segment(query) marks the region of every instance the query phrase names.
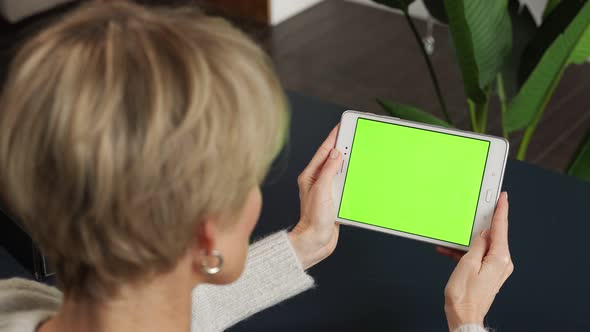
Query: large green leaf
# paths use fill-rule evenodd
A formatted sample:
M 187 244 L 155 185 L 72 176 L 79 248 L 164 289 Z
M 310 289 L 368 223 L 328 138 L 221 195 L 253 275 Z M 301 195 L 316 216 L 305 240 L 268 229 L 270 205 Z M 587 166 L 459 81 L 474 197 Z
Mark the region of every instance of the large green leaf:
M 446 127 L 453 127 L 450 124 L 438 118 L 433 115 L 423 111 L 411 106 L 401 104 L 393 103 L 379 99 L 376 100 L 382 108 L 388 113 L 392 116 L 407 120 L 413 121 Z
M 401 10 L 405 12 L 408 11 L 409 6 L 416 0 L 372 0 L 372 1 L 382 5 L 384 5 L 388 7 Z
M 581 59 L 590 56 L 590 50 L 588 46 L 590 35 L 590 2 L 586 2 L 578 14 L 563 32 L 553 42 L 543 55 L 541 59 L 515 98 L 509 103 L 503 120 L 505 129 L 510 132 L 524 128 L 539 119 L 564 71 L 568 64 L 577 62 Z M 550 15 L 556 14 L 557 9 Z
M 508 0 L 508 11 L 511 22 L 512 40 L 512 46 L 510 54 L 502 69 L 502 75 L 506 98 L 511 99 L 518 91 L 523 83 L 518 80 L 518 71 L 523 52 L 526 46 L 533 37 L 537 29 L 537 25 L 529 7 L 525 5 L 521 5 L 520 0 Z M 435 18 L 439 22 L 448 24 L 448 19 L 444 5 L 444 1 L 438 0 L 422 0 L 429 14 Z
M 569 63 L 578 64 L 583 64 L 587 62 L 590 55 L 590 23 L 586 28 L 585 32 L 584 32 L 582 37 L 576 46 L 569 60 Z
M 533 38 L 527 43 L 524 51 L 521 56 L 520 65 L 518 69 L 518 78 L 520 85 L 524 84 L 548 48 L 550 47 L 557 37 L 563 33 L 583 7 L 587 0 L 569 0 L 558 4 L 544 20 L 542 24 L 538 29 Z
M 590 129 L 585 138 L 582 142 L 577 151 L 567 171 L 569 175 L 575 176 L 585 180 L 590 181 Z
M 512 43 L 511 23 L 507 8 L 508 0 L 445 0 L 445 7 L 453 40 L 462 74 L 467 96 L 476 103 L 482 104 L 486 102 L 486 89 L 493 81 L 509 56 Z

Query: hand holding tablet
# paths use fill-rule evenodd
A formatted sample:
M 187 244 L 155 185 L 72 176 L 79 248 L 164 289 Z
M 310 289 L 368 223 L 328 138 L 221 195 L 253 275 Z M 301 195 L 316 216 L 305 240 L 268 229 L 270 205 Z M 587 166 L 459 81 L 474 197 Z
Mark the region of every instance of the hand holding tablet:
M 346 143 L 346 135 L 341 128 L 351 125 L 345 113 L 342 123 L 332 131 L 298 179 L 301 203 L 301 220 L 289 234 L 290 242 L 305 269 L 328 257 L 334 249 L 338 240 L 338 223 L 334 223 L 334 215 L 342 213 L 342 191 L 346 191 L 343 177 L 346 171 L 351 172 L 352 162 L 362 157 L 360 164 L 379 174 L 374 162 L 367 162 L 369 151 L 374 151 L 377 156 L 388 156 L 388 150 L 399 150 L 389 161 L 390 168 L 405 176 L 399 185 L 386 186 L 374 180 L 365 195 L 392 197 L 397 194 L 398 200 L 392 202 L 390 206 L 419 206 L 428 210 L 442 205 L 421 200 L 419 205 L 406 198 L 416 198 L 410 194 L 404 197 L 404 181 L 411 184 L 418 182 L 421 171 L 437 173 L 436 169 L 457 166 L 462 170 L 453 175 L 456 181 L 464 173 L 462 186 L 471 187 L 471 193 L 478 196 L 475 201 L 477 208 L 472 217 L 468 218 L 469 246 L 457 246 L 440 239 L 415 237 L 420 240 L 447 245 L 436 249 L 442 254 L 451 257 L 459 261 L 445 288 L 445 310 L 450 331 L 465 324 L 483 325 L 483 321 L 497 293 L 514 269 L 508 247 L 508 203 L 506 193 L 500 196 L 495 213 L 496 201 L 480 194 L 490 182 L 485 180 L 486 174 L 490 176 L 493 190 L 500 190 L 508 145 L 503 140 L 488 136 L 459 132 L 436 127 L 429 128 L 428 132 L 412 132 L 418 136 L 429 136 L 421 141 L 406 132 L 396 140 L 386 141 L 367 139 L 367 135 L 382 136 L 384 131 L 359 127 L 361 115 L 355 119 L 353 137 L 356 150 Z M 348 201 L 354 206 L 349 210 L 358 209 L 363 220 L 353 225 L 413 238 L 402 232 L 369 227 L 370 219 L 365 219 L 363 204 L 368 204 L 363 196 L 358 199 Z M 421 219 L 408 214 L 407 219 L 414 223 L 441 223 L 440 228 L 453 227 L 451 218 Z M 422 165 L 415 160 L 420 154 L 441 159 L 425 163 L 418 173 L 410 167 L 402 168 L 399 164 Z M 380 129 L 389 129 L 389 123 L 396 123 L 405 128 L 413 128 L 414 123 L 370 115 L 377 118 L 386 125 Z M 427 177 L 430 181 L 417 187 L 426 192 L 431 191 L 430 183 L 437 184 L 435 177 Z M 449 186 L 440 191 L 447 196 L 457 195 L 457 186 Z M 376 206 L 386 215 L 396 216 L 396 212 L 388 206 Z M 450 139 L 440 134 L 474 139 L 457 144 L 455 138 Z M 456 204 L 443 197 L 453 204 L 452 208 L 469 210 L 469 204 Z M 482 211 L 486 211 L 478 226 L 477 217 Z M 390 172 L 381 170 L 380 177 L 387 177 Z M 442 215 L 452 213 L 452 209 L 442 209 Z M 488 203 L 483 209 L 479 208 L 482 199 Z M 436 149 L 429 148 L 431 153 L 427 153 L 429 145 L 437 145 Z M 453 153 L 453 149 L 460 149 L 460 153 Z M 423 216 L 418 210 L 415 216 Z M 336 143 L 336 132 L 340 135 Z M 480 169 L 480 176 L 474 170 Z M 420 125 L 422 130 L 428 126 Z M 398 147 L 405 144 L 405 149 Z M 466 233 L 459 228 L 459 233 Z M 469 227 L 469 223 L 477 224 Z M 471 181 L 465 181 L 471 176 Z
M 514 269 L 508 243 L 508 193 L 503 193 L 499 199 L 490 230 L 485 230 L 473 240 L 473 244 L 468 252 L 460 259 L 445 288 L 445 310 L 450 331 L 454 330 L 462 324 L 476 324 L 483 325 L 483 321 L 497 294 Z
M 334 203 L 332 199 L 332 189 L 334 178 L 340 169 L 343 155 L 334 148 L 339 127 L 336 126 L 319 148 L 307 166 L 299 176 L 297 180 L 299 189 L 300 207 L 300 218 L 296 226 L 288 233 L 292 246 L 304 269 L 307 269 L 321 261 L 330 255 L 336 247 L 339 233 L 339 224 L 335 223 L 335 214 Z
M 465 251 L 469 249 L 474 236 L 489 228 L 501 187 L 508 150 L 508 142 L 501 138 L 353 111 L 346 111 L 342 117 L 336 147 L 343 155 L 343 164 L 335 179 L 333 193 L 337 211 L 337 221 L 342 224 L 356 226 L 431 243 Z

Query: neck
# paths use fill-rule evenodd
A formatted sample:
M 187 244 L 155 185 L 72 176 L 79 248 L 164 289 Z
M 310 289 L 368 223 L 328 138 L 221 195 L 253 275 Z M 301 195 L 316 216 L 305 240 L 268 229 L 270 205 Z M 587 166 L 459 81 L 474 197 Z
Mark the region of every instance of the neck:
M 140 331 L 144 332 L 157 331 L 185 332 L 190 330 L 191 308 L 191 290 L 196 286 L 195 280 L 190 278 L 190 273 L 177 270 L 184 264 L 178 264 L 174 271 L 159 276 L 150 281 L 125 286 L 120 289 L 116 298 L 110 299 L 99 303 L 77 300 L 65 295 L 63 304 L 57 315 L 39 327 L 38 332 L 81 332 L 117 332 Z

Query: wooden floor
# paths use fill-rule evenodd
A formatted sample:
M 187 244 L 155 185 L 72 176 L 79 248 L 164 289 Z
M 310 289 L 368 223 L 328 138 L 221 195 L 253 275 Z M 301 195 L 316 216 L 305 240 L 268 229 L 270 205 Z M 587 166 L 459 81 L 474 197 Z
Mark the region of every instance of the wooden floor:
M 423 59 L 403 16 L 341 0 L 327 0 L 265 32 L 258 32 L 258 36 L 272 56 L 281 79 L 286 88 L 356 109 L 377 113 L 382 111 L 375 102 L 376 97 L 416 106 L 441 116 L 435 94 Z M 564 170 L 581 139 L 590 126 L 590 95 L 585 91 L 590 84 L 590 65 L 569 67 L 552 100 L 529 148 L 528 160 L 549 169 Z M 436 41 L 435 52 L 432 58 L 446 100 L 454 121 L 462 128 L 469 129 L 469 118 L 459 69 L 455 62 L 447 27 L 435 25 L 434 34 Z M 501 134 L 499 111 L 496 104 L 490 118 L 491 133 Z M 521 134 L 515 134 L 511 139 L 513 156 L 520 141 Z M 424 33 L 426 23 L 418 21 L 419 29 Z
M 236 25 L 252 35 L 270 53 L 283 84 L 288 89 L 344 105 L 352 109 L 382 113 L 374 99 L 378 97 L 415 106 L 436 114 L 441 115 L 432 85 L 422 56 L 403 17 L 397 14 L 341 0 L 327 0 L 274 27 L 234 20 Z M 565 74 L 530 145 L 528 160 L 549 169 L 561 171 L 566 167 L 581 139 L 590 126 L 590 95 L 585 92 L 586 85 L 590 85 L 590 65 L 570 66 Z M 435 52 L 432 57 L 451 115 L 460 128 L 469 129 L 469 121 L 461 76 L 450 45 L 448 30 L 445 26 L 435 26 L 434 33 L 436 41 Z M 0 21 L 0 82 L 16 40 L 45 18 L 69 10 L 70 5 L 25 21 L 15 27 Z M 500 134 L 500 118 L 496 104 L 491 115 L 489 126 L 492 134 Z M 511 139 L 513 156 L 520 141 L 521 134 L 515 134 Z M 420 21 L 419 28 L 424 35 L 425 23 Z M 145 1 L 147 3 L 163 3 L 163 1 Z M 191 0 L 192 4 L 200 0 Z

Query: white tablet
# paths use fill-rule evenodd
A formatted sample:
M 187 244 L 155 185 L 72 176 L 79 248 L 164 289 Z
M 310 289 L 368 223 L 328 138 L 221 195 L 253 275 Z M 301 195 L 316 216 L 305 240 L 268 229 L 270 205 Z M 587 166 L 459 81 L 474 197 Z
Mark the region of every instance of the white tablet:
M 337 209 L 337 221 L 342 224 L 351 225 L 462 250 L 468 250 L 474 237 L 489 227 L 500 192 L 508 153 L 509 145 L 505 139 L 486 135 L 418 123 L 395 118 L 347 110 L 342 116 L 336 147 L 343 154 L 343 163 L 334 184 L 334 196 Z

